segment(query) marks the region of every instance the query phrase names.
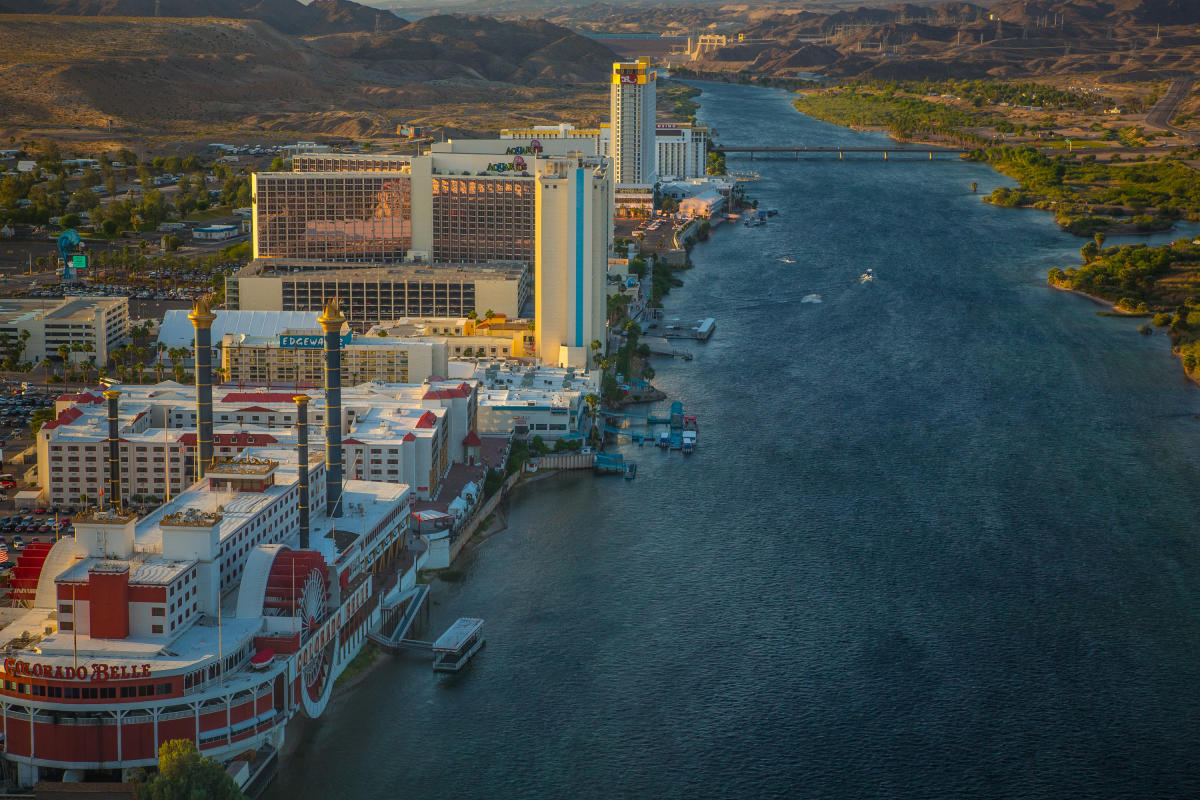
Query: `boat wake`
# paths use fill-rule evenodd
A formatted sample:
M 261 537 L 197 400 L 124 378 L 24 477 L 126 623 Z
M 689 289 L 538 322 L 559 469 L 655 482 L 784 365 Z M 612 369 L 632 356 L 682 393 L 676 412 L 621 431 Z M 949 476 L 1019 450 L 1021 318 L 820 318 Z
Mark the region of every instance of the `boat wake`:
M 801 303 L 816 303 L 818 304 L 823 302 L 821 296 L 815 293 L 813 293 L 805 296 L 801 301 Z

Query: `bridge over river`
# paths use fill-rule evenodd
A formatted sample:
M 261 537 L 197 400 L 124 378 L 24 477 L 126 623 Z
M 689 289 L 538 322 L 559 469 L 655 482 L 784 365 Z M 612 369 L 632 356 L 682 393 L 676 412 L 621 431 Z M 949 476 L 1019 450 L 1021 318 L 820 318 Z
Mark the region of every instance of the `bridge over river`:
M 765 156 L 792 154 L 797 160 L 803 155 L 826 155 L 837 154 L 840 160 L 847 154 L 881 154 L 884 161 L 891 155 L 918 155 L 933 160 L 935 154 L 942 155 L 959 156 L 970 151 L 970 148 L 955 147 L 867 146 L 817 146 L 797 145 L 775 146 L 743 145 L 714 145 L 714 149 L 728 154 L 737 153 L 748 153 L 753 161 L 756 155 Z

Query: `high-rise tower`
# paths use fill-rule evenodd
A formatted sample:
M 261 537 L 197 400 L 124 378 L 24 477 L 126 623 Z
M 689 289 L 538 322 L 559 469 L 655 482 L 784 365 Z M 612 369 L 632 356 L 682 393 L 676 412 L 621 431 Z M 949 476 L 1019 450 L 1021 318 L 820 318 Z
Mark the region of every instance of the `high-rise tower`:
M 649 59 L 641 58 L 633 62 L 613 62 L 610 92 L 611 146 L 614 169 L 614 179 L 616 184 L 651 184 L 655 183 L 656 139 L 656 105 L 655 96 L 657 72 L 651 69 Z

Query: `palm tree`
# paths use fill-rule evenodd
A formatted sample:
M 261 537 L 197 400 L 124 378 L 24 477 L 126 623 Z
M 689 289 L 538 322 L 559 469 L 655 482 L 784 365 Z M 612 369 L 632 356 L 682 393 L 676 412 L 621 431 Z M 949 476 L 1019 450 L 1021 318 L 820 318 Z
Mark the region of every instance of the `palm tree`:
M 490 320 L 494 315 L 493 309 L 489 308 L 485 312 L 485 320 Z
M 67 365 L 71 351 L 71 347 L 67 344 L 64 343 L 57 348 L 57 352 L 63 362 L 64 372 Z
M 595 440 L 597 432 L 597 417 L 596 412 L 601 398 L 596 393 L 590 393 L 584 396 L 584 400 L 589 409 L 590 417 L 590 427 L 589 438 Z

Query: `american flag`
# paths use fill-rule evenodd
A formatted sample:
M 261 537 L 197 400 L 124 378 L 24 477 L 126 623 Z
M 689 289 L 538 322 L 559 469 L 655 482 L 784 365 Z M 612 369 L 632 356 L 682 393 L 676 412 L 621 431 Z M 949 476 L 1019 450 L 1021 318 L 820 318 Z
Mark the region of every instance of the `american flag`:
M 0 543 L 0 563 L 5 563 L 9 561 L 9 554 L 7 545 Z

